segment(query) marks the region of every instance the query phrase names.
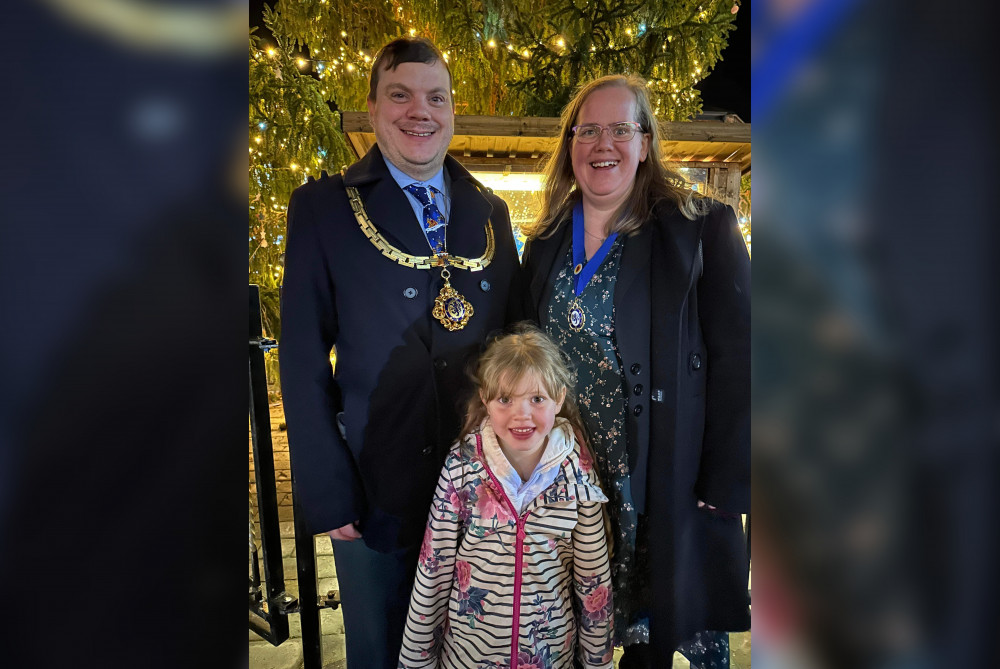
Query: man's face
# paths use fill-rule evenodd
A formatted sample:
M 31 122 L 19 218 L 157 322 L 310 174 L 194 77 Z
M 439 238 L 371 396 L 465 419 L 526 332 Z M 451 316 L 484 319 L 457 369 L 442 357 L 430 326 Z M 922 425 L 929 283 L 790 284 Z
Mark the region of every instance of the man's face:
M 454 131 L 454 114 L 448 72 L 442 62 L 436 61 L 432 64 L 412 62 L 398 64 L 394 70 L 382 69 L 378 80 L 375 100 L 367 100 L 369 113 L 378 144 L 384 156 L 403 172 L 418 180 L 426 180 L 433 176 L 441 167 Z

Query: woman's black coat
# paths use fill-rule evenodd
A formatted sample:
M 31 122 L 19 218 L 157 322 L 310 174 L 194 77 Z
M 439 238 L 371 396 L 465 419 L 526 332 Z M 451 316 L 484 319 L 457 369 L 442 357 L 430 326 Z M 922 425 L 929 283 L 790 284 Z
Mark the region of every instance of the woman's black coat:
M 616 339 L 626 380 L 629 456 L 636 507 L 649 518 L 652 579 L 651 644 L 655 658 L 668 663 L 675 647 L 701 630 L 749 630 L 748 548 L 738 515 L 750 512 L 750 329 L 750 260 L 732 208 L 714 202 L 708 215 L 689 221 L 671 204 L 661 203 L 643 229 L 625 240 L 614 297 Z M 528 312 L 544 326 L 553 284 L 570 244 L 573 228 L 567 219 L 549 238 L 529 241 L 522 260 L 530 283 Z M 697 506 L 699 500 L 718 508 L 715 512 Z

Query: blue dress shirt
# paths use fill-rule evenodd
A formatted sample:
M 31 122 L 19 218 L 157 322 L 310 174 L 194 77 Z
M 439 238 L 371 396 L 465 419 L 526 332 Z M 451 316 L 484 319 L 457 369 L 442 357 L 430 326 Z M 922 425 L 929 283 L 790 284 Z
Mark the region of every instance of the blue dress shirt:
M 411 184 L 416 184 L 420 186 L 436 188 L 440 195 L 435 195 L 435 201 L 446 222 L 450 221 L 450 188 L 445 177 L 443 166 L 431 179 L 424 181 L 419 181 L 401 171 L 383 155 L 387 168 L 394 179 L 407 197 L 414 212 L 415 218 L 426 239 L 427 235 L 423 225 L 423 204 L 413 195 L 405 191 L 405 187 Z

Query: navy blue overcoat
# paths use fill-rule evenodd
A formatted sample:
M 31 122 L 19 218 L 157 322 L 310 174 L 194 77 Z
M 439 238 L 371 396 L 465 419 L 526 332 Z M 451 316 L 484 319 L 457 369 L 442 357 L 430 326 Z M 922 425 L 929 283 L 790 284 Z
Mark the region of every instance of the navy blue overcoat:
M 406 196 L 390 175 L 377 145 L 342 175 L 319 178 L 298 188 L 290 198 L 284 282 L 282 291 L 281 380 L 296 495 L 312 533 L 321 533 L 358 520 L 367 546 L 384 552 L 420 543 L 436 480 L 449 447 L 459 435 L 461 406 L 468 393 L 467 363 L 478 354 L 486 334 L 501 328 L 518 315 L 520 301 L 519 267 L 506 204 L 481 185 L 454 159 L 446 156 L 445 167 L 451 190 L 451 216 L 446 234 L 450 254 L 474 258 L 484 254 L 488 221 L 492 224 L 496 248 L 492 262 L 480 272 L 452 268 L 450 282 L 473 306 L 475 312 L 464 330 L 449 332 L 430 313 L 443 282 L 440 271 L 406 267 L 384 256 L 363 233 L 350 208 L 345 185 L 357 188 L 373 225 L 392 246 L 412 255 L 428 256 L 430 250 Z M 330 351 L 336 345 L 336 372 L 331 374 Z

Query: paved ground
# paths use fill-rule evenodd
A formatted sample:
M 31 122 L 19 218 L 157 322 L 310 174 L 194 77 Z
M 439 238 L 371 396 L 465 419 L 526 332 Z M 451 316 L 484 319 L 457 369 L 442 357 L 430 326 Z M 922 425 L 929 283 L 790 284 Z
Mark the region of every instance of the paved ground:
M 298 594 L 291 501 L 291 477 L 286 433 L 278 428 L 284 419 L 280 402 L 270 408 L 283 563 L 286 592 L 294 596 Z M 249 632 L 249 669 L 301 669 L 303 665 L 299 616 L 294 614 L 289 616 L 290 638 L 276 647 L 253 632 Z M 325 610 L 321 612 L 322 647 L 324 669 L 346 669 L 343 620 L 340 610 Z M 330 540 L 324 535 L 315 538 L 319 594 L 338 588 Z M 750 633 L 731 634 L 732 669 L 750 669 Z M 250 444 L 249 479 L 251 493 L 256 493 L 253 456 Z M 672 669 L 688 669 L 689 663 L 676 653 Z
M 271 405 L 272 438 L 280 529 L 285 590 L 293 596 L 298 596 L 291 495 L 291 476 L 286 432 L 278 428 L 284 419 L 280 403 Z M 299 615 L 289 615 L 290 638 L 276 648 L 252 631 L 249 632 L 249 665 L 251 669 L 297 669 L 303 666 Z M 334 669 L 346 669 L 343 620 L 340 610 L 321 610 L 321 623 L 324 666 Z M 327 536 L 316 536 L 314 542 L 317 562 L 318 592 L 322 594 L 331 589 L 338 589 L 331 544 Z M 251 492 L 256 493 L 252 447 L 249 443 L 249 479 Z

